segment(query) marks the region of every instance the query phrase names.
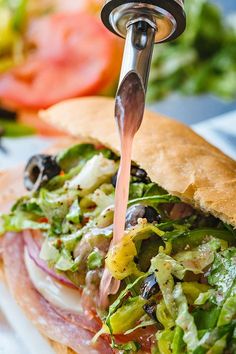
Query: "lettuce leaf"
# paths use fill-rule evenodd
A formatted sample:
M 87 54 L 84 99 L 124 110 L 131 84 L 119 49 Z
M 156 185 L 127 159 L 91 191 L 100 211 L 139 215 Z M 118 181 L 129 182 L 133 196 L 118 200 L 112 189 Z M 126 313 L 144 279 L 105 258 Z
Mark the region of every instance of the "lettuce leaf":
M 77 144 L 61 152 L 57 155 L 56 160 L 59 165 L 62 169 L 66 173 L 73 168 L 79 165 L 82 167 L 85 163 L 86 161 L 90 159 L 95 155 L 102 153 L 106 158 L 111 158 L 115 156 L 111 151 L 111 150 L 104 148 L 100 149 L 96 149 L 96 147 L 92 144 Z
M 187 230 L 183 228 L 183 230 L 180 230 L 173 234 L 166 232 L 164 237 L 167 241 L 171 241 L 173 245 L 173 252 L 176 253 L 186 249 L 186 247 L 191 249 L 196 247 L 203 243 L 208 242 L 210 238 L 214 238 L 227 241 L 229 245 L 236 245 L 236 239 L 229 230 L 223 229 L 208 228 L 191 230 Z
M 204 269 L 212 263 L 213 263 L 216 251 L 221 248 L 221 241 L 218 239 L 213 239 L 208 242 L 198 246 L 198 247 L 190 251 L 187 251 L 187 250 L 177 253 L 174 257 L 179 263 L 183 265 L 185 269 L 190 271 L 196 274 L 202 273 Z
M 166 195 L 162 195 L 146 196 L 139 198 L 129 200 L 128 205 L 131 206 L 131 205 L 144 203 L 149 204 L 154 204 L 173 203 L 178 203 L 181 201 L 176 197 L 168 194 Z
M 40 230 L 45 231 L 50 229 L 50 224 L 46 222 L 41 222 L 33 219 L 31 214 L 22 212 L 12 213 L 14 214 L 5 215 L 1 215 L 0 218 L 1 221 L 0 234 L 4 234 L 6 232 L 19 232 L 23 230 L 28 229 Z
M 232 337 L 234 331 L 236 326 L 236 322 L 235 320 L 228 324 L 223 326 L 217 327 L 210 331 L 207 331 L 200 340 L 198 344 L 198 345 L 193 352 L 193 354 L 204 354 L 206 353 L 214 347 L 215 343 L 225 336 L 230 337 L 228 338 Z
M 51 223 L 56 220 L 59 220 L 59 222 L 62 222 L 65 217 L 68 213 L 70 208 L 74 201 L 78 196 L 78 192 L 73 190 L 67 192 L 67 193 L 62 189 L 55 191 L 50 192 L 43 188 L 41 188 L 39 194 L 39 196 L 37 202 L 43 212 L 44 215 Z
M 195 324 L 193 316 L 189 313 L 188 305 L 186 297 L 185 298 L 181 284 L 182 283 L 177 283 L 174 289 L 173 295 L 177 308 L 177 313 L 176 324 L 182 329 L 184 333 L 183 335 L 183 339 L 187 346 L 188 351 L 192 352 L 193 351 L 198 347 L 198 341 L 199 343 L 197 329 Z
M 101 267 L 102 266 L 104 257 L 103 257 L 99 251 L 95 249 L 94 251 L 90 253 L 87 259 L 87 266 L 89 270 L 93 270 Z
M 95 190 L 98 186 L 107 181 L 110 177 L 116 173 L 117 169 L 117 164 L 112 160 L 107 159 L 101 153 L 93 156 L 90 160 L 88 160 L 85 164 L 78 175 L 73 178 L 68 182 L 67 187 L 69 189 L 79 189 L 84 195 Z
M 221 310 L 217 324 L 217 326 L 223 326 L 223 325 L 231 323 L 231 321 L 235 318 L 236 314 L 236 295 L 233 296 L 228 298 L 223 305 L 222 309 Z
M 177 315 L 177 310 L 173 292 L 174 288 L 174 282 L 173 275 L 179 279 L 183 279 L 185 272 L 184 267 L 171 257 L 163 253 L 159 253 L 158 255 L 151 260 L 151 265 L 150 272 L 154 272 L 164 300 L 165 304 L 170 315 L 175 319 Z
M 179 326 L 176 326 L 174 332 L 172 344 L 171 343 L 172 354 L 181 354 L 185 352 L 185 344 L 183 340 L 184 332 Z
M 156 312 L 157 320 L 163 325 L 164 329 L 170 329 L 174 327 L 175 326 L 175 322 L 172 316 L 169 312 L 163 299 L 157 304 Z
M 148 183 L 148 184 L 140 182 L 139 183 L 135 182 L 131 183 L 130 182 L 129 195 L 129 199 L 135 199 L 150 196 L 155 196 L 166 195 L 167 193 L 165 190 L 160 187 L 155 183 Z
M 216 299 L 217 303 L 221 304 L 223 302 L 230 296 L 236 292 L 236 248 L 230 248 L 222 252 L 217 253 L 209 273 L 208 280 L 209 284 L 213 286 L 217 290 Z

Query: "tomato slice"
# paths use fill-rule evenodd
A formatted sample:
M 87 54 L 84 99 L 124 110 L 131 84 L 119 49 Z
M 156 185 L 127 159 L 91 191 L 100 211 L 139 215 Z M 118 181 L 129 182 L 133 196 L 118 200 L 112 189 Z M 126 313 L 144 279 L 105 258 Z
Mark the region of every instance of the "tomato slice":
M 130 341 L 134 341 L 140 343 L 142 346 L 141 351 L 145 353 L 151 353 L 151 349 L 155 344 L 156 341 L 155 336 L 157 330 L 155 326 L 151 326 L 144 328 L 140 328 L 128 335 L 117 335 L 115 336 L 117 343 L 125 344 L 126 343 Z
M 51 16 L 46 16 L 33 21 L 29 29 L 28 36 L 29 41 L 35 49 L 28 57 L 25 63 L 9 72 L 0 76 L 0 97 L 3 101 L 8 102 L 16 108 L 45 108 L 55 103 L 67 98 L 97 94 L 107 88 L 111 82 L 115 81 L 118 75 L 121 57 L 121 49 L 120 42 L 106 29 L 98 18 L 83 12 L 69 13 L 58 13 Z

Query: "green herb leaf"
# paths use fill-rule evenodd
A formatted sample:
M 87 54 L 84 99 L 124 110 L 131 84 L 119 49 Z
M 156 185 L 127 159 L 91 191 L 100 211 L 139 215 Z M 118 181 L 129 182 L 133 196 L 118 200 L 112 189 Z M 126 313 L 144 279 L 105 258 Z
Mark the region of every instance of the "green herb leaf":
M 0 119 L 0 126 L 4 131 L 4 136 L 6 137 L 17 138 L 15 137 L 29 136 L 35 134 L 35 129 L 29 126 L 3 119 Z
M 129 206 L 131 205 L 143 203 L 153 204 L 168 203 L 178 203 L 180 202 L 179 198 L 167 194 L 167 195 L 149 196 L 147 196 L 130 200 L 129 200 L 128 204 Z

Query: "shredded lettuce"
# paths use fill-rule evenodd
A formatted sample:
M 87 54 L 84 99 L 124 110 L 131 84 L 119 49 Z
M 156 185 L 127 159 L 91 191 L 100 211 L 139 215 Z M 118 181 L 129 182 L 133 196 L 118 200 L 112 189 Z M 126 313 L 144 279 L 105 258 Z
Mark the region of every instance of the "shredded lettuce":
M 59 251 L 53 244 L 53 243 L 49 241 L 51 240 L 45 239 L 42 245 L 40 253 L 40 258 L 45 261 L 49 263 L 47 264 L 53 265 L 57 262 L 60 257 L 60 253 Z
M 75 145 L 68 149 L 66 149 L 62 151 L 57 155 L 56 160 L 59 165 L 64 172 L 66 173 L 70 171 L 73 168 L 79 165 L 79 164 L 82 165 L 88 160 L 98 153 L 98 152 L 92 144 L 77 144 L 79 145 Z
M 236 314 L 236 295 L 233 296 L 228 298 L 225 302 L 221 310 L 217 324 L 217 326 L 223 326 L 223 325 L 231 323 L 231 321 L 235 318 Z
M 167 195 L 148 196 L 146 196 L 139 198 L 129 200 L 128 205 L 130 206 L 136 204 L 138 204 L 147 203 L 151 205 L 154 204 L 173 203 L 178 203 L 180 202 L 179 198 L 167 194 Z
M 77 224 L 77 225 L 81 223 L 82 219 L 82 215 L 80 207 L 78 200 L 79 199 L 75 199 L 71 206 L 70 207 L 68 213 L 66 215 L 66 221 L 71 222 L 69 223 Z
M 210 303 L 212 302 L 207 302 L 204 306 L 200 307 L 195 307 L 195 308 L 192 313 L 193 317 L 194 317 L 195 323 L 199 331 L 206 331 L 212 329 L 216 327 L 220 312 L 220 308 L 214 304 Z
M 66 249 L 65 248 L 61 250 L 59 259 L 57 261 L 55 265 L 55 267 L 57 270 L 66 272 L 67 271 L 73 271 L 73 272 L 77 270 L 77 265 L 76 260 L 73 260 L 71 253 Z
M 69 181 L 67 185 L 67 189 L 78 189 L 85 190 L 86 192 L 94 190 L 101 184 L 105 182 L 113 175 L 114 175 L 117 170 L 117 166 L 115 162 L 106 158 L 101 154 L 93 156 L 90 160 L 88 160 L 85 164 L 82 169 L 80 173 Z
M 56 221 L 54 220 L 59 220 L 61 223 L 69 211 L 70 208 L 78 194 L 77 193 L 77 192 L 72 190 L 67 193 L 64 192 L 64 190 L 61 190 L 50 192 L 43 188 L 39 191 L 38 204 L 43 212 L 46 218 L 51 222 Z
M 95 155 L 101 154 L 105 157 L 109 159 L 116 159 L 116 158 L 115 154 L 111 152 L 111 150 L 105 148 L 97 149 L 96 148 L 93 144 L 78 144 L 62 151 L 57 155 L 56 160 L 57 162 L 64 172 L 68 172 L 75 167 L 79 166 L 78 165 L 82 167 L 85 163 L 87 161 L 93 157 Z
M 184 267 L 182 266 L 176 261 L 171 257 L 163 253 L 159 253 L 157 256 L 152 259 L 150 271 L 153 271 L 156 277 L 159 286 L 162 293 L 165 304 L 170 315 L 175 319 L 177 314 L 177 310 L 173 293 L 174 289 L 174 282 L 173 275 L 179 279 L 183 279 L 185 271 Z
M 198 345 L 193 352 L 193 354 L 204 354 L 206 353 L 214 347 L 215 343 L 221 339 L 224 338 L 225 335 L 231 337 L 234 332 L 236 324 L 234 319 L 230 324 L 227 324 L 223 326 L 217 327 L 210 331 L 207 331 L 200 340 L 198 344 Z
M 100 188 L 96 190 L 95 191 L 91 196 L 91 200 L 95 203 L 97 207 L 96 210 L 96 214 L 100 214 L 103 211 L 108 207 L 110 207 L 114 205 L 114 195 L 113 191 L 108 195 Z
M 230 248 L 226 250 L 216 254 L 214 262 L 211 267 L 208 279 L 209 284 L 213 286 L 217 290 L 216 299 L 217 303 L 221 304 L 223 301 L 233 293 L 236 293 L 236 248 Z
M 183 282 L 182 285 L 183 292 L 187 299 L 189 305 L 191 305 L 196 304 L 196 300 L 199 299 L 200 294 L 203 295 L 209 290 L 210 286 L 206 284 L 202 284 L 197 282 Z
M 1 227 L 0 231 L 2 234 L 6 232 L 19 232 L 23 230 L 30 229 L 36 230 L 38 229 L 44 231 L 45 229 L 45 231 L 50 229 L 50 224 L 46 222 L 42 222 L 35 220 L 32 219 L 32 215 L 28 213 L 20 212 L 19 212 L 7 215 L 1 215 Z
M 89 255 L 87 259 L 87 265 L 89 270 L 93 270 L 102 266 L 104 257 L 103 257 L 99 251 L 99 250 L 94 249 Z
M 216 251 L 221 248 L 221 241 L 218 239 L 213 239 L 208 242 L 203 244 L 202 244 L 190 251 L 187 251 L 187 250 L 177 253 L 174 257 L 179 263 L 183 265 L 185 269 L 191 271 L 195 274 L 197 274 L 202 273 L 204 269 L 212 263 L 213 263 Z
M 172 344 L 171 343 L 172 354 L 183 354 L 181 353 L 185 352 L 185 344 L 183 339 L 184 333 L 184 331 L 178 326 L 176 326 L 174 332 Z
M 174 289 L 173 294 L 174 299 L 177 307 L 177 314 L 176 323 L 184 332 L 183 339 L 187 346 L 187 348 L 190 352 L 194 351 L 197 347 L 199 342 L 197 329 L 195 324 L 193 316 L 189 313 L 188 305 L 186 297 L 184 295 L 182 287 L 180 283 L 177 283 Z
M 233 234 L 229 231 L 225 229 L 221 229 L 209 228 L 203 229 L 187 230 L 183 228 L 173 233 L 171 232 L 166 232 L 164 238 L 169 241 L 173 242 L 173 252 L 176 253 L 187 249 L 191 249 L 209 241 L 210 239 L 215 238 L 227 241 L 229 245 L 236 245 L 236 240 Z
M 167 193 L 165 190 L 160 187 L 155 183 L 148 183 L 136 182 L 132 182 L 131 184 L 130 182 L 129 195 L 129 199 L 131 200 L 140 198 L 144 197 L 153 196 L 157 196 L 166 195 Z
M 209 290 L 203 293 L 200 293 L 199 295 L 194 302 L 195 305 L 204 305 L 213 295 L 214 297 L 215 291 L 212 289 Z
M 174 327 L 175 326 L 175 322 L 173 318 L 170 314 L 163 299 L 157 304 L 156 313 L 156 314 L 158 322 L 162 324 L 165 329 L 170 329 Z

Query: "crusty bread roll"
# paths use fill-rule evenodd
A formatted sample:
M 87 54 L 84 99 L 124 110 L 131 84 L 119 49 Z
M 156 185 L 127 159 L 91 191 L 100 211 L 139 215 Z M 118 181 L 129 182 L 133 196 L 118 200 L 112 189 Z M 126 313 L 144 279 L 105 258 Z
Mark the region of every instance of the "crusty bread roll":
M 189 128 L 181 123 L 158 114 L 146 111 L 143 123 L 135 138 L 132 157 L 134 161 L 147 171 L 151 179 L 167 190 L 171 194 L 179 197 L 184 201 L 204 211 L 212 214 L 227 223 L 236 226 L 236 162 L 225 155 L 219 150 L 208 143 Z M 114 99 L 99 97 L 90 97 L 70 100 L 58 104 L 47 110 L 40 113 L 41 117 L 47 122 L 77 137 L 91 138 L 104 144 L 116 152 L 119 152 L 119 140 L 114 118 Z
M 156 182 L 170 193 L 179 197 L 184 201 L 191 204 L 195 207 L 207 212 L 236 227 L 236 162 L 225 155 L 219 150 L 208 143 L 189 128 L 181 123 L 157 114 L 146 111 L 143 123 L 135 138 L 132 157 L 134 161 L 146 170 L 152 180 Z M 60 103 L 45 111 L 40 112 L 40 116 L 46 121 L 60 129 L 69 133 L 76 138 L 75 141 L 95 141 L 107 146 L 116 152 L 119 152 L 119 140 L 114 118 L 114 99 L 99 97 L 90 97 L 70 100 Z M 22 193 L 22 189 L 18 189 L 22 175 L 18 173 L 18 183 L 11 181 L 8 174 L 0 174 L 0 189 L 7 188 L 9 192 L 0 194 L 0 205 L 4 205 L 4 200 L 9 204 L 15 200 Z M 61 354 L 72 354 L 75 352 L 62 344 L 49 341 L 56 353 Z M 69 140 L 51 150 L 54 151 L 72 144 L 74 141 Z

